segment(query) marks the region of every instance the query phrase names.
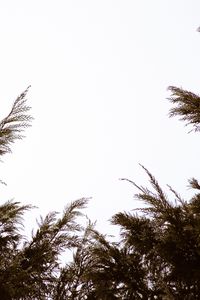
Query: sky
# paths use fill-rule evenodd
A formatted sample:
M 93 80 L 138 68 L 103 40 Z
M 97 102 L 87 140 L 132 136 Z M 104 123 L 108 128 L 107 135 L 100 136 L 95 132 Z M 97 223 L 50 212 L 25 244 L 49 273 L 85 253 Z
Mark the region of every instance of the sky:
M 170 96 L 167 86 L 174 85 L 198 94 L 200 85 L 200 33 L 196 30 L 200 24 L 200 1 L 172 0 L 163 1 L 133 0 L 101 0 L 55 0 L 0 0 L 0 78 L 1 86 L 0 91 L 1 119 L 7 114 L 17 96 L 31 84 L 27 97 L 34 120 L 31 128 L 27 129 L 25 140 L 16 142 L 12 147 L 13 153 L 5 156 L 1 165 L 0 178 L 6 182 L 7 186 L 1 185 L 1 203 L 13 198 L 25 204 L 29 203 L 38 207 L 26 216 L 26 230 L 36 227 L 34 219 L 53 210 L 60 211 L 70 202 L 83 197 L 92 197 L 85 212 L 92 221 L 97 220 L 97 228 L 104 233 L 111 234 L 115 231 L 108 221 L 112 215 L 120 211 L 129 211 L 143 205 L 134 200 L 134 195 L 137 191 L 128 182 L 120 181 L 119 178 L 127 178 L 143 185 L 148 185 L 148 179 L 138 163 L 143 164 L 157 178 L 164 189 L 168 183 L 187 199 L 191 194 L 187 187 L 187 180 L 192 177 L 199 178 L 199 171 L 198 133 L 186 133 L 190 130 L 176 119 L 168 119 L 170 105 L 166 98 Z

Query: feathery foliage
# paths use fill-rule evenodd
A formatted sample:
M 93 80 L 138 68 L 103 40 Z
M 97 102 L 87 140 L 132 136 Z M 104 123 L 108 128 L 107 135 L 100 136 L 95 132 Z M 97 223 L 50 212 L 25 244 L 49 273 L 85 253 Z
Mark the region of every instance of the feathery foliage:
M 22 235 L 18 233 L 19 225 L 21 225 L 23 213 L 31 206 L 19 206 L 19 203 L 10 202 L 0 206 L 0 220 L 1 224 L 0 239 L 0 295 L 4 295 L 5 299 L 48 299 L 53 296 L 54 292 L 60 272 L 61 264 L 60 262 L 61 254 L 68 250 L 79 246 L 79 237 L 77 233 L 82 230 L 81 226 L 76 222 L 76 218 L 83 215 L 80 210 L 84 208 L 88 200 L 83 198 L 72 203 L 66 207 L 61 218 L 57 218 L 57 213 L 53 212 L 50 213 L 38 223 L 39 227 L 29 242 Z
M 169 116 L 171 117 L 176 116 L 180 116 L 182 120 L 187 122 L 186 125 L 191 125 L 194 127 L 194 131 L 199 131 L 200 129 L 200 97 L 197 95 L 193 93 L 174 86 L 170 86 L 168 89 L 170 90 L 172 94 L 170 98 L 167 99 L 172 103 L 176 105 L 177 106 L 170 109 Z
M 10 112 L 0 123 L 0 156 L 12 151 L 11 150 L 10 145 L 17 139 L 22 139 L 23 137 L 22 133 L 26 127 L 30 126 L 30 122 L 31 122 L 33 118 L 28 114 L 30 107 L 26 105 L 26 96 L 29 89 L 29 86 L 15 101 Z
M 80 226 L 79 218 L 84 216 L 82 212 L 89 200 L 85 198 L 77 200 L 66 206 L 61 217 L 55 212 L 51 212 L 38 221 L 38 227 L 29 240 L 22 235 L 24 213 L 34 207 L 30 205 L 22 205 L 18 202 L 10 201 L 0 205 L 0 300 L 7 300 L 129 300 L 171 300 L 180 300 L 199 299 L 200 291 L 200 185 L 197 179 L 193 178 L 189 179 L 189 188 L 196 190 L 190 201 L 186 201 L 168 184 L 168 195 L 159 184 L 157 180 L 145 167 L 141 165 L 149 178 L 150 188 L 137 184 L 133 181 L 125 178 L 120 179 L 130 182 L 138 192 L 134 198 L 140 200 L 145 206 L 132 212 L 119 212 L 112 217 L 111 223 L 120 228 L 120 241 L 111 241 L 107 236 L 102 234 L 95 229 L 95 224 L 88 220 L 86 226 Z M 0 122 L 0 156 L 11 151 L 10 146 L 17 139 L 22 138 L 21 133 L 30 123 L 32 117 L 27 114 L 30 108 L 26 104 L 25 97 L 28 89 L 17 98 L 9 115 Z M 188 124 L 193 125 L 195 131 L 199 131 L 200 117 L 200 98 L 193 93 L 174 87 L 168 87 L 172 94 L 169 99 L 175 106 L 170 111 L 170 116 L 179 116 Z M 73 254 L 71 260 L 67 259 L 69 250 Z M 61 263 L 61 258 L 65 258 L 65 264 Z

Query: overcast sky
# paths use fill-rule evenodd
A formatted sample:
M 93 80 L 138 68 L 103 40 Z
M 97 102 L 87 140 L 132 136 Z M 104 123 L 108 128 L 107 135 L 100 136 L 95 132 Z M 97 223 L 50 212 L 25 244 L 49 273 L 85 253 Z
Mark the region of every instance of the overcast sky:
M 137 163 L 145 165 L 157 178 L 163 187 L 167 184 L 171 185 L 180 193 L 187 196 L 187 178 L 199 177 L 199 136 L 193 133 L 187 134 L 189 129 L 176 119 L 169 119 L 167 115 L 170 106 L 166 98 L 170 95 L 166 88 L 171 84 L 198 93 L 200 89 L 200 33 L 196 31 L 200 23 L 200 1 L 172 0 L 142 0 L 112 0 L 78 0 L 25 0 L 0 0 L 0 100 L 1 106 L 0 117 L 5 117 L 17 96 L 31 84 L 31 89 L 28 94 L 28 104 L 32 105 L 33 126 L 26 131 L 26 139 L 17 142 L 13 147 L 13 154 L 5 156 L 1 165 L 0 178 L 7 182 L 7 187 L 1 186 L 1 202 L 12 198 L 23 203 L 30 203 L 39 207 L 33 214 L 29 214 L 28 224 L 34 228 L 33 217 L 46 213 L 50 210 L 61 211 L 68 202 L 83 197 L 92 197 L 86 212 L 92 220 L 97 220 L 98 228 L 105 232 L 111 233 L 112 229 L 107 221 L 113 214 L 119 211 L 130 210 L 141 204 L 136 203 L 132 197 L 136 191 L 129 183 L 119 181 L 119 177 L 125 177 L 145 185 L 148 179 Z

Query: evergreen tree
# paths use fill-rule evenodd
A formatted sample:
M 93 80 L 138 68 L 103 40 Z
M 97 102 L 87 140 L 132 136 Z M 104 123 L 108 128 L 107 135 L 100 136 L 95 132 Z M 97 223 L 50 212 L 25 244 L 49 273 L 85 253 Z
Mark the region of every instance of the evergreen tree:
M 140 192 L 134 196 L 135 198 L 142 201 L 146 206 L 135 213 L 129 213 L 125 212 L 114 215 L 111 220 L 112 224 L 120 226 L 121 230 L 121 242 L 114 246 L 102 238 L 96 238 L 99 242 L 97 249 L 94 246 L 93 254 L 98 262 L 91 272 L 91 277 L 95 288 L 98 292 L 100 284 L 102 293 L 103 294 L 96 299 L 199 299 L 200 293 L 200 193 L 195 194 L 189 202 L 184 201 L 181 197 L 172 187 L 168 186 L 171 195 L 167 196 L 155 178 L 146 168 L 142 166 L 149 178 L 152 189 L 141 186 L 130 180 L 124 179 L 131 183 Z M 182 120 L 187 121 L 187 125 L 192 125 L 195 131 L 199 131 L 200 119 L 200 97 L 192 93 L 176 87 L 168 87 L 172 94 L 169 99 L 175 106 L 170 111 L 169 116 L 181 116 Z M 192 189 L 200 190 L 200 185 L 196 179 L 193 178 L 189 180 L 189 184 Z M 111 289 L 112 298 L 109 294 Z
M 189 184 L 196 192 L 190 201 L 186 202 L 172 187 L 168 186 L 170 194 L 167 195 L 153 175 L 143 166 L 142 166 L 148 177 L 152 188 L 147 188 L 127 179 L 121 179 L 130 182 L 138 192 L 134 197 L 145 204 L 144 208 L 131 212 L 121 212 L 114 215 L 111 220 L 112 224 L 120 227 L 121 233 L 120 241 L 111 242 L 109 238 L 95 230 L 95 224 L 90 222 L 83 228 L 78 222 L 78 218 L 84 214 L 80 211 L 86 206 L 88 199 L 84 198 L 73 202 L 66 206 L 61 217 L 55 212 L 51 212 L 38 222 L 38 228 L 29 240 L 22 234 L 23 216 L 26 211 L 32 209 L 32 205 L 25 205 L 12 201 L 8 201 L 0 205 L 0 300 L 7 300 L 83 300 L 129 300 L 178 299 L 182 300 L 199 299 L 200 289 L 200 185 L 197 179 L 193 178 L 189 179 Z M 28 113 L 30 109 L 26 104 L 27 89 L 14 103 L 10 113 L 0 123 L 0 155 L 10 152 L 12 143 L 17 139 L 22 138 L 21 133 L 30 123 L 32 118 Z M 174 106 L 169 111 L 169 116 L 178 116 L 196 131 L 200 131 L 200 97 L 192 93 L 177 87 L 169 87 L 171 94 L 170 100 Z M 65 265 L 61 264 L 60 258 L 65 256 L 68 249 L 74 253 L 71 261 L 67 261 Z
M 33 231 L 31 240 L 29 241 L 22 235 L 23 219 L 23 214 L 33 206 L 29 205 L 22 205 L 18 202 L 10 201 L 0 205 L 0 299 L 5 300 L 18 299 L 22 300 L 35 299 L 53 299 L 58 284 L 61 271 L 60 255 L 70 249 L 79 247 L 80 241 L 80 232 L 84 229 L 77 223 L 76 219 L 82 215 L 80 210 L 84 208 L 87 203 L 88 199 L 83 198 L 73 202 L 64 209 L 63 215 L 59 217 L 56 212 L 50 212 L 46 217 L 41 219 L 38 223 L 38 228 L 35 233 Z M 10 145 L 17 139 L 21 139 L 23 130 L 30 125 L 32 118 L 28 113 L 30 107 L 26 105 L 26 99 L 27 89 L 15 101 L 9 114 L 0 123 L 0 156 L 12 151 Z
M 165 193 L 155 178 L 146 168 L 142 166 L 149 178 L 152 189 L 141 186 L 130 180 L 124 179 L 132 184 L 139 191 L 134 197 L 143 202 L 145 207 L 132 213 L 126 212 L 115 214 L 110 221 L 121 228 L 121 240 L 114 243 L 98 232 L 94 228 L 90 228 L 90 233 L 86 242 L 81 244 L 79 250 L 74 257 L 72 273 L 69 268 L 65 268 L 65 278 L 62 282 L 66 289 L 60 299 L 93 299 L 106 300 L 119 299 L 136 300 L 143 299 L 147 300 L 154 299 L 199 299 L 200 293 L 200 193 L 196 193 L 188 203 L 169 185 L 170 196 Z M 187 121 L 187 125 L 192 125 L 194 131 L 199 131 L 200 97 L 192 93 L 176 87 L 169 87 L 171 94 L 170 100 L 174 105 L 169 112 L 170 116 L 180 116 L 182 120 Z M 73 295 L 67 297 L 69 290 L 69 274 L 76 274 L 79 269 L 78 284 L 73 285 Z M 196 179 L 192 178 L 188 181 L 191 188 L 200 191 L 200 185 Z

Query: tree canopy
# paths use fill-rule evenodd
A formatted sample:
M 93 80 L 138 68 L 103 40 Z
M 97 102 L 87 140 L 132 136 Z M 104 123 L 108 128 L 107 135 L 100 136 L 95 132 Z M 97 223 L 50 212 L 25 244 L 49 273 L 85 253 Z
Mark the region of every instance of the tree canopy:
M 0 300 L 30 300 L 34 299 L 71 300 L 110 300 L 119 299 L 123 300 L 178 299 L 199 299 L 200 289 L 200 185 L 197 179 L 193 178 L 189 179 L 189 186 L 196 191 L 188 203 L 170 186 L 168 186 L 168 195 L 162 188 L 156 179 L 145 167 L 141 166 L 147 175 L 151 185 L 151 189 L 125 178 L 121 179 L 127 181 L 139 192 L 135 194 L 135 198 L 141 201 L 146 206 L 132 212 L 120 212 L 111 217 L 111 223 L 120 228 L 120 240 L 112 241 L 106 236 L 97 231 L 94 224 L 84 216 L 83 210 L 88 203 L 88 199 L 84 198 L 71 203 L 66 206 L 61 216 L 56 212 L 51 212 L 38 221 L 38 227 L 28 240 L 23 233 L 23 217 L 26 211 L 32 209 L 32 205 L 25 205 L 12 201 L 8 201 L 0 205 Z M 0 155 L 10 152 L 12 143 L 17 139 L 22 138 L 21 133 L 30 124 L 32 117 L 28 114 L 30 109 L 26 102 L 27 89 L 15 101 L 9 114 L 0 123 Z M 200 97 L 181 88 L 170 86 L 171 95 L 169 99 L 173 105 L 169 113 L 169 117 L 178 116 L 195 131 L 199 131 L 200 125 Z M 68 250 L 72 252 L 72 259 L 61 263 L 61 258 L 65 257 Z M 80 225 L 80 217 L 85 217 L 87 222 L 85 226 Z

